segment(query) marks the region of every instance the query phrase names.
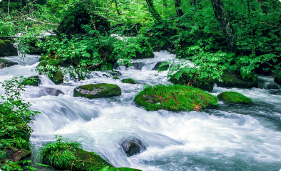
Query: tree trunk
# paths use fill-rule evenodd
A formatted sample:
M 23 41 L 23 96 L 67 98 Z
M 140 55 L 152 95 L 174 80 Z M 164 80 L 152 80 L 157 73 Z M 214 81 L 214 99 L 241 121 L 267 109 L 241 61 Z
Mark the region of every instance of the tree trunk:
M 121 14 L 118 8 L 118 5 L 117 0 L 115 0 L 116 12 L 117 10 L 118 15 L 120 15 Z
M 153 4 L 152 0 L 146 0 L 148 7 L 149 11 L 156 20 L 159 21 L 161 20 L 161 16 L 158 14 L 153 5 Z
M 183 13 L 181 9 L 181 0 L 175 0 L 175 5 L 177 16 L 179 17 L 183 16 Z
M 219 23 L 224 35 L 225 35 L 228 46 L 232 51 L 236 51 L 236 44 L 235 46 L 236 37 L 235 33 L 228 16 L 223 3 L 221 0 L 211 0 L 212 2 L 213 9 L 215 14 L 215 16 Z

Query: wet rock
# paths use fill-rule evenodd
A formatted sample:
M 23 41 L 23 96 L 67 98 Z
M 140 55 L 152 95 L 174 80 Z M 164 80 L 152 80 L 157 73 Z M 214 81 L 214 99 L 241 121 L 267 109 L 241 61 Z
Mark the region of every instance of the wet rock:
M 219 100 L 225 102 L 223 103 L 234 104 L 250 104 L 252 103 L 252 99 L 245 96 L 240 93 L 231 91 L 227 91 L 227 92 L 220 93 L 218 96 L 218 98 Z
M 55 66 L 57 65 L 52 65 L 56 70 L 51 72 L 52 76 L 53 77 L 49 77 L 55 84 L 59 84 L 63 83 L 64 77 L 62 72 L 60 68 L 61 67 Z M 47 65 L 51 65 L 51 62 L 48 63 L 47 61 L 41 61 L 36 68 L 36 70 L 37 70 L 39 74 L 43 74 L 45 72 L 49 72 L 46 68 Z
M 9 56 L 17 56 L 18 54 L 17 50 L 13 45 L 13 43 L 9 40 L 4 40 L 0 39 L 0 57 Z
M 123 83 L 136 84 L 138 83 L 134 82 L 136 81 L 130 78 L 126 78 L 128 79 L 123 79 L 122 82 Z
M 6 158 L 4 158 L 12 161 L 15 162 L 21 161 L 20 160 L 31 155 L 31 151 L 24 149 L 8 148 L 7 148 L 3 150 L 6 154 Z M 1 162 L 1 157 L 0 160 Z
M 149 111 L 156 111 L 162 109 L 170 111 L 199 111 L 206 108 L 214 108 L 218 106 L 217 97 L 210 94 L 200 89 L 189 86 L 177 85 L 157 85 L 152 87 L 148 87 L 139 93 L 137 95 L 134 100 L 135 103 Z
M 44 96 L 48 95 L 53 96 L 58 96 L 65 93 L 61 92 L 63 91 L 53 88 L 42 88 L 41 95 Z
M 136 63 L 132 63 L 132 66 L 135 68 L 133 69 L 140 70 L 145 66 L 145 63 L 141 62 L 134 62 Z
M 280 85 L 281 85 L 281 71 L 277 73 L 274 77 L 274 82 Z
M 74 90 L 74 97 L 85 97 L 90 99 L 106 97 L 110 97 L 117 96 L 121 95 L 122 92 L 120 87 L 118 85 L 112 84 L 100 83 L 98 84 L 90 84 L 77 87 Z
M 143 144 L 139 139 L 133 139 L 131 140 L 127 140 L 123 141 L 121 145 L 125 153 L 128 157 L 138 154 L 146 150 L 146 148 Z
M 232 73 L 224 73 L 222 76 L 222 82 L 216 81 L 216 84 L 220 87 L 232 87 L 243 88 L 247 88 L 258 87 L 258 80 L 257 76 L 253 74 L 251 77 L 252 78 L 242 78 L 242 76 Z
M 22 82 L 23 85 L 38 86 L 39 86 L 40 83 L 41 85 L 41 81 L 39 76 L 33 76 L 31 77 L 30 77 L 26 79 Z
M 113 76 L 121 76 L 123 74 L 119 71 L 113 70 L 115 71 L 111 71 L 110 74 Z
M 11 66 L 19 64 L 18 63 L 10 61 L 9 61 L 5 59 L 0 58 L 0 69 L 2 69 L 6 67 L 10 67 Z
M 113 79 L 118 80 L 116 79 L 121 79 L 117 76 L 113 76 Z
M 159 62 L 154 66 L 152 70 L 158 70 L 160 66 L 163 62 L 164 61 L 161 61 Z M 161 71 L 164 71 L 169 69 L 169 65 L 163 65 L 165 66 L 161 67 Z

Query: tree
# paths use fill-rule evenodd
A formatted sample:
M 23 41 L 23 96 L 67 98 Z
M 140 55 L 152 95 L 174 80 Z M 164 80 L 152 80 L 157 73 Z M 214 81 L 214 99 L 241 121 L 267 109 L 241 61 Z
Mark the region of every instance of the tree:
M 181 9 L 181 0 L 175 0 L 175 5 L 177 16 L 179 17 L 183 16 L 183 11 Z
M 215 14 L 215 16 L 219 23 L 227 42 L 228 46 L 232 51 L 236 51 L 236 44 L 235 46 L 236 37 L 235 33 L 226 10 L 225 9 L 223 2 L 220 0 L 211 0 L 212 2 L 213 9 Z
M 158 21 L 161 21 L 162 18 L 161 17 L 157 12 L 155 9 L 153 5 L 153 1 L 151 0 L 146 0 L 148 7 L 149 11 L 154 18 Z

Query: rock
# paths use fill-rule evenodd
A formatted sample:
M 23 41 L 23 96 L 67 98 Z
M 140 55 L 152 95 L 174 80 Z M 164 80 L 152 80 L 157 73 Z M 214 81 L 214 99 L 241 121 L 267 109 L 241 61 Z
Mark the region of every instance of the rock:
M 145 63 L 141 62 L 135 62 L 131 64 L 133 65 L 132 66 L 135 68 L 133 69 L 140 70 L 145 66 Z
M 113 70 L 115 71 L 111 71 L 110 74 L 113 76 L 121 76 L 123 74 L 119 71 Z
M 56 169 L 63 170 L 90 171 L 88 170 L 98 171 L 107 166 L 113 167 L 112 166 L 112 165 L 106 161 L 101 157 L 97 154 L 93 152 L 89 152 L 82 149 L 74 142 L 59 142 L 59 144 L 53 143 L 47 144 L 43 149 L 41 152 L 42 159 L 43 163 L 44 163 L 53 167 Z
M 129 78 L 125 79 L 123 79 L 122 82 L 123 83 L 136 84 L 137 84 L 133 79 Z
M 30 77 L 26 79 L 22 82 L 23 85 L 38 86 L 39 86 L 40 83 L 41 85 L 41 81 L 39 77 L 40 76 L 34 76 Z
M 98 83 L 100 84 L 90 84 L 77 87 L 74 90 L 74 97 L 85 97 L 91 99 L 95 98 L 110 97 L 117 96 L 121 95 L 122 92 L 120 87 L 118 85 L 102 83 Z
M 165 63 L 165 65 L 161 67 L 160 66 L 163 62 L 162 60 L 161 62 L 159 62 L 154 66 L 152 70 L 158 70 L 159 68 L 160 67 L 161 69 L 161 71 L 165 71 L 169 69 L 169 64 L 166 65 Z
M 13 45 L 13 43 L 9 40 L 1 40 L 0 38 L 0 57 L 9 56 L 17 56 L 18 54 L 17 50 Z
M 225 102 L 223 103 L 234 104 L 251 104 L 252 102 L 251 98 L 249 98 L 237 92 L 229 91 L 221 93 L 218 96 L 218 98 L 219 100 Z
M 143 144 L 139 139 L 133 139 L 131 140 L 127 140 L 123 141 L 121 145 L 127 157 L 129 157 L 140 153 L 146 150 L 146 148 Z
M 113 76 L 113 79 L 117 80 L 115 79 L 121 79 L 117 76 Z
M 279 71 L 274 77 L 274 82 L 280 85 L 281 85 L 281 71 Z
M 99 171 L 142 171 L 134 168 L 132 168 L 122 167 L 118 168 L 107 166 L 103 168 Z
M 51 66 L 50 65 L 56 69 L 55 71 L 51 71 L 52 77 L 48 77 L 56 84 L 60 84 L 63 83 L 64 77 L 62 72 L 60 68 L 61 67 L 59 67 L 51 62 L 48 63 L 47 61 L 41 61 L 36 68 L 36 70 L 37 70 L 39 74 L 44 74 L 46 72 L 51 72 L 47 70 L 46 67 L 47 65 Z
M 202 89 L 210 92 L 212 91 L 215 83 L 214 80 L 208 78 L 200 79 L 198 75 L 200 74 L 194 74 L 191 76 L 189 75 L 192 75 L 188 73 L 184 73 L 179 77 L 178 81 L 175 77 L 175 76 L 177 73 L 173 75 L 172 76 L 169 81 L 170 81 L 175 84 L 183 85 L 187 85 Z
M 56 84 L 60 84 L 63 83 L 63 78 L 64 80 L 63 76 L 62 71 L 59 70 L 53 73 L 53 77 L 49 78 Z
M 0 69 L 2 69 L 6 67 L 10 67 L 11 66 L 19 64 L 18 63 L 10 61 L 9 61 L 5 59 L 0 58 Z
M 59 96 L 60 94 L 64 94 L 62 91 L 54 88 L 42 88 L 42 91 L 40 93 L 41 96 L 47 96 L 45 95 L 55 96 Z
M 11 161 L 16 162 L 20 161 L 20 160 L 25 158 L 26 157 L 31 156 L 31 151 L 24 149 L 9 148 L 6 148 L 2 150 L 7 154 L 4 155 L 6 155 L 5 159 L 7 159 Z M 0 161 L 2 160 L 0 157 Z
M 170 111 L 199 111 L 206 108 L 213 108 L 218 106 L 217 97 L 214 96 L 202 90 L 197 88 L 180 85 L 157 85 L 155 86 L 145 88 L 142 92 L 138 93 L 134 100 L 135 103 L 149 111 L 156 111 L 162 109 Z
M 233 73 L 224 73 L 222 76 L 222 82 L 216 81 L 216 84 L 220 87 L 232 87 L 243 88 L 247 88 L 258 87 L 258 79 L 256 75 L 251 75 L 253 76 L 249 79 L 245 78 L 242 78 L 242 76 L 237 75 Z

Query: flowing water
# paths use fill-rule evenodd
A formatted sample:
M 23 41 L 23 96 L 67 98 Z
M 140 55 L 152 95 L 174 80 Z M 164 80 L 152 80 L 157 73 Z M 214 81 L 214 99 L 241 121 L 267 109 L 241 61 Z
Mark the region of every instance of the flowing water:
M 220 103 L 220 108 L 198 112 L 170 112 L 162 110 L 155 112 L 149 112 L 135 105 L 133 101 L 136 94 L 142 90 L 145 85 L 170 84 L 167 79 L 167 71 L 159 73 L 153 69 L 158 62 L 174 60 L 175 56 L 164 51 L 155 52 L 155 58 L 151 59 L 133 60 L 134 65 L 128 68 L 119 66 L 117 70 L 122 74 L 119 78 L 132 78 L 140 84 L 131 84 L 123 83 L 119 80 L 114 80 L 109 73 L 101 72 L 94 72 L 88 75 L 86 80 L 78 81 L 71 80 L 60 85 L 55 85 L 46 76 L 41 76 L 42 84 L 38 87 L 28 86 L 23 96 L 25 100 L 31 102 L 33 110 L 37 110 L 42 113 L 35 117 L 31 126 L 34 130 L 31 137 L 31 141 L 33 145 L 33 162 L 38 162 L 37 150 L 45 143 L 55 140 L 55 135 L 60 135 L 68 139 L 80 142 L 85 150 L 96 152 L 112 163 L 115 167 L 131 167 L 148 171 L 209 170 L 233 170 L 278 171 L 281 167 L 281 88 L 274 83 L 272 77 L 259 77 L 259 88 L 245 89 L 215 87 L 212 94 L 216 95 L 221 92 L 230 90 L 239 92 L 253 99 L 254 104 L 249 106 L 237 105 L 227 105 Z M 119 97 L 103 98 L 90 100 L 85 98 L 73 97 L 73 89 L 78 86 L 92 83 L 108 83 L 120 85 L 123 94 Z M 22 62 L 19 57 L 8 57 L 7 59 L 19 62 L 19 65 L 14 66 L 0 70 L 0 81 L 7 80 L 15 76 L 23 75 L 27 77 L 37 75 L 35 68 L 38 64 L 38 56 L 28 56 Z M 140 139 L 147 148 L 143 153 L 127 158 L 120 145 L 123 141 L 131 138 Z M 53 88 L 61 90 L 64 94 L 57 96 L 51 96 L 47 94 L 44 88 Z M 1 95 L 4 89 L 0 89 Z

